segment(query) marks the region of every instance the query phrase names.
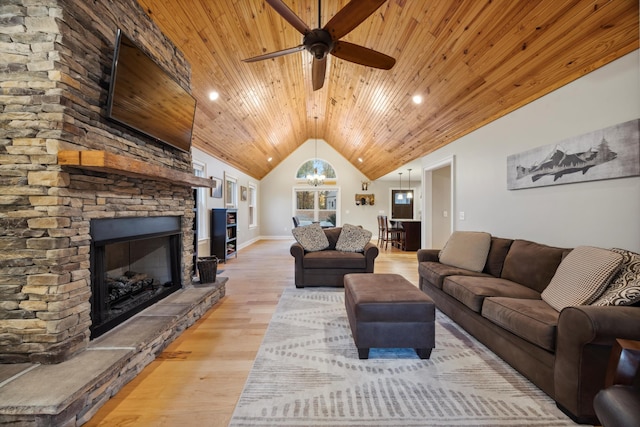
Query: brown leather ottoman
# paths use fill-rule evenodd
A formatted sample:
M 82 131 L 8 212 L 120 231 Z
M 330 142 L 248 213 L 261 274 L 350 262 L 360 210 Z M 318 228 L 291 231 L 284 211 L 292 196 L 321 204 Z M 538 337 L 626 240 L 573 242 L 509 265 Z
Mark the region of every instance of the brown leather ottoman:
M 435 306 L 430 298 L 402 276 L 395 274 L 352 273 L 344 276 L 345 304 L 350 326 L 360 359 L 368 359 L 369 348 L 414 348 L 421 359 L 428 359 L 435 344 Z

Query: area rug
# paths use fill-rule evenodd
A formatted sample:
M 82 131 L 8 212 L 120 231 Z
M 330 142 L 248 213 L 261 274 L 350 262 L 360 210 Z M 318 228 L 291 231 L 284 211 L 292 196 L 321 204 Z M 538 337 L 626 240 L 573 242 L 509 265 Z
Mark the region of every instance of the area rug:
M 371 349 L 369 360 L 360 360 L 349 327 L 344 304 L 344 290 L 323 288 L 307 289 L 287 288 L 281 297 L 233 415 L 230 426 L 541 426 L 575 426 L 573 422 L 556 407 L 553 400 L 441 313 L 437 311 L 436 326 L 436 347 L 428 360 L 420 360 L 412 349 Z

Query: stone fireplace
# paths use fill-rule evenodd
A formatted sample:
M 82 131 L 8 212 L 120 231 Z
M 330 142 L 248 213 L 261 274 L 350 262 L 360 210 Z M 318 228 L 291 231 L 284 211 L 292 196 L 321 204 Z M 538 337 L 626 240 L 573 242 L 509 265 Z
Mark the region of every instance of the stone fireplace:
M 116 218 L 92 220 L 90 225 L 91 245 L 90 257 L 91 263 L 91 339 L 96 338 L 108 331 L 142 310 L 181 288 L 181 277 L 180 272 L 182 240 L 180 217 L 138 217 L 134 218 Z
M 44 2 L 14 0 L 0 7 L 3 23 L 0 27 L 0 54 L 9 61 L 0 65 L 0 123 L 4 136 L 0 136 L 0 255 L 0 363 L 60 363 L 85 350 L 94 331 L 92 304 L 107 297 L 92 290 L 95 275 L 97 264 L 122 274 L 136 270 L 141 264 L 109 268 L 115 256 L 102 254 L 113 244 L 117 253 L 140 248 L 124 242 L 139 240 L 128 236 L 96 238 L 92 232 L 96 224 L 125 219 L 138 223 L 142 219 L 164 218 L 173 228 L 169 234 L 158 236 L 153 230 L 144 238 L 164 240 L 158 249 L 157 241 L 140 250 L 153 252 L 150 258 L 176 255 L 166 271 L 137 272 L 141 274 L 159 274 L 154 283 L 139 286 L 180 289 L 191 285 L 193 265 L 193 186 L 207 185 L 192 178 L 191 155 L 135 133 L 106 119 L 105 109 L 116 30 L 121 27 L 185 88 L 189 88 L 190 68 L 183 56 L 162 33 L 134 0 L 111 1 L 107 0 L 48 0 Z M 88 153 L 98 153 L 105 162 L 87 163 Z M 103 314 L 110 323 L 113 313 Z

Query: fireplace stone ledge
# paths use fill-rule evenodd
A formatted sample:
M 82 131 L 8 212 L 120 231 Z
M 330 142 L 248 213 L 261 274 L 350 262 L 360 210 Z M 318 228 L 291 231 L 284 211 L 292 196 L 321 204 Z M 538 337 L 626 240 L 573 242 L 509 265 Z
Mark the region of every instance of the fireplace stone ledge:
M 106 401 L 137 375 L 162 352 L 164 348 L 195 322 L 225 295 L 227 277 L 218 277 L 216 283 L 204 285 L 194 285 L 180 290 L 141 312 L 117 327 L 91 342 L 86 350 L 69 360 L 55 365 L 28 364 L 0 365 L 0 424 L 27 426 L 55 425 L 68 427 L 81 425 L 87 422 Z

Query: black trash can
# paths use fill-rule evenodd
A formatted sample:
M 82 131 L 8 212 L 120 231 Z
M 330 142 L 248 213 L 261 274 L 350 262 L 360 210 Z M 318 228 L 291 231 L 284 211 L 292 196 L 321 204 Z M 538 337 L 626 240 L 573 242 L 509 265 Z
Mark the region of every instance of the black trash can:
M 198 268 L 200 283 L 212 283 L 216 281 L 216 275 L 217 271 L 218 259 L 216 256 L 211 256 L 207 257 L 202 257 L 198 258 L 197 266 Z

